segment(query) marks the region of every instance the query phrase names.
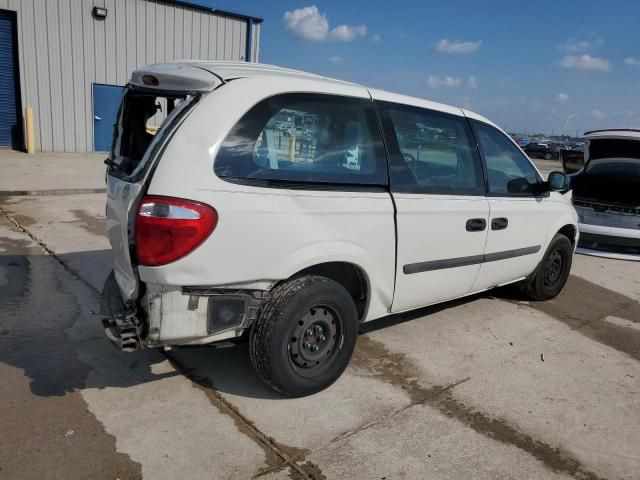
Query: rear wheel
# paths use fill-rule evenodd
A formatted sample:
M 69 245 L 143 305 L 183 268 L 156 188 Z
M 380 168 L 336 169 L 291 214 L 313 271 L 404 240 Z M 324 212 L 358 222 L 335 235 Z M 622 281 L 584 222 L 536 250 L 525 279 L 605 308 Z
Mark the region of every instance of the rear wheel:
M 572 262 L 573 250 L 570 240 L 564 235 L 560 234 L 556 234 L 549 246 L 542 260 L 532 275 L 521 284 L 521 289 L 526 296 L 534 300 L 548 300 L 557 296 L 564 286 L 568 278 L 570 271 Z
M 259 377 L 268 385 L 279 392 L 289 396 L 305 396 L 322 390 L 337 380 L 348 364 L 357 340 L 358 322 L 355 304 L 349 293 L 339 284 L 327 278 L 315 275 L 307 275 L 292 279 L 276 287 L 272 292 L 272 298 L 265 306 L 252 328 L 250 336 L 250 354 L 252 363 Z
M 544 156 L 545 160 L 551 160 L 552 158 L 552 154 L 550 153 L 546 153 Z

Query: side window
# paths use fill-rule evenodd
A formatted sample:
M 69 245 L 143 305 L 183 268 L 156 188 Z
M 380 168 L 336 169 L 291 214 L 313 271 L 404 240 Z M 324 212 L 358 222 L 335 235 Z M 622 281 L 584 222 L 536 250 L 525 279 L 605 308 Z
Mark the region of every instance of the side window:
M 390 182 L 393 191 L 411 193 L 428 193 L 458 195 L 484 195 L 483 175 L 481 163 L 466 119 L 439 112 L 387 103 L 377 103 L 382 112 L 383 123 L 390 150 Z
M 344 184 L 387 185 L 387 174 L 385 154 L 375 112 L 372 103 L 367 100 L 320 94 L 296 94 L 280 95 L 263 100 L 246 113 L 230 132 L 222 144 L 214 164 L 214 171 L 218 176 L 245 179 Z
M 537 172 L 528 159 L 513 143 L 510 139 L 498 130 L 484 123 L 474 122 L 480 144 L 484 157 L 487 169 L 489 194 L 500 195 L 532 195 L 534 191 L 533 186 L 540 181 Z

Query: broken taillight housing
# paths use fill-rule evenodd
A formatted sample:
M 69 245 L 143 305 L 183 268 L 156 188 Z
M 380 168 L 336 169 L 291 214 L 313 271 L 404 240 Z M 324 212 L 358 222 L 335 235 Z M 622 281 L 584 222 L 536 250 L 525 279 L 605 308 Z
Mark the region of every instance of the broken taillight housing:
M 135 234 L 137 257 L 139 265 L 154 266 L 164 265 L 186 256 L 206 240 L 216 227 L 218 220 L 218 215 L 214 207 L 198 202 L 179 198 L 156 196 L 147 196 L 141 202 L 136 218 Z

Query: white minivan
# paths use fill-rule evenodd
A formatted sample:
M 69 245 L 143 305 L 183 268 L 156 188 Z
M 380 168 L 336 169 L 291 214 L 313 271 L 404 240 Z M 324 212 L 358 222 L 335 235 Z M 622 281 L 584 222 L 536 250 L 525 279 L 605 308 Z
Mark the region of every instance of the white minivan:
M 342 374 L 353 352 L 360 323 L 520 281 L 526 296 L 541 301 L 557 296 L 567 280 L 578 235 L 576 211 L 562 193 L 568 185 L 564 173 L 553 172 L 547 182 L 512 139 L 490 121 L 467 110 L 283 68 L 248 63 L 183 61 L 150 66 L 134 72 L 121 103 L 108 165 L 107 221 L 115 268 L 105 284 L 102 299 L 102 319 L 108 338 L 124 351 L 145 347 L 187 346 L 249 340 L 251 360 L 260 378 L 275 390 L 290 396 L 306 395 L 328 387 Z

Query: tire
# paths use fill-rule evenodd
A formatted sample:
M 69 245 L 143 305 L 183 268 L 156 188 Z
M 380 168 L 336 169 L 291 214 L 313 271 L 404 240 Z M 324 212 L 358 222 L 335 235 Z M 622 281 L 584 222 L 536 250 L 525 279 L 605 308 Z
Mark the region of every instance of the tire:
M 564 287 L 569 276 L 572 262 L 573 248 L 569 239 L 564 234 L 556 234 L 547 249 L 540 263 L 531 276 L 521 283 L 521 289 L 524 295 L 530 299 L 538 301 L 550 300 L 558 295 Z
M 552 155 L 550 153 L 546 153 L 544 156 L 545 161 L 546 160 L 550 160 L 552 159 Z
M 291 279 L 275 287 L 272 291 L 272 298 L 263 308 L 250 333 L 250 356 L 253 367 L 262 381 L 275 390 L 287 396 L 298 397 L 309 395 L 325 389 L 336 381 L 347 367 L 355 346 L 358 334 L 358 319 L 355 303 L 347 290 L 333 280 L 315 275 L 306 275 Z

